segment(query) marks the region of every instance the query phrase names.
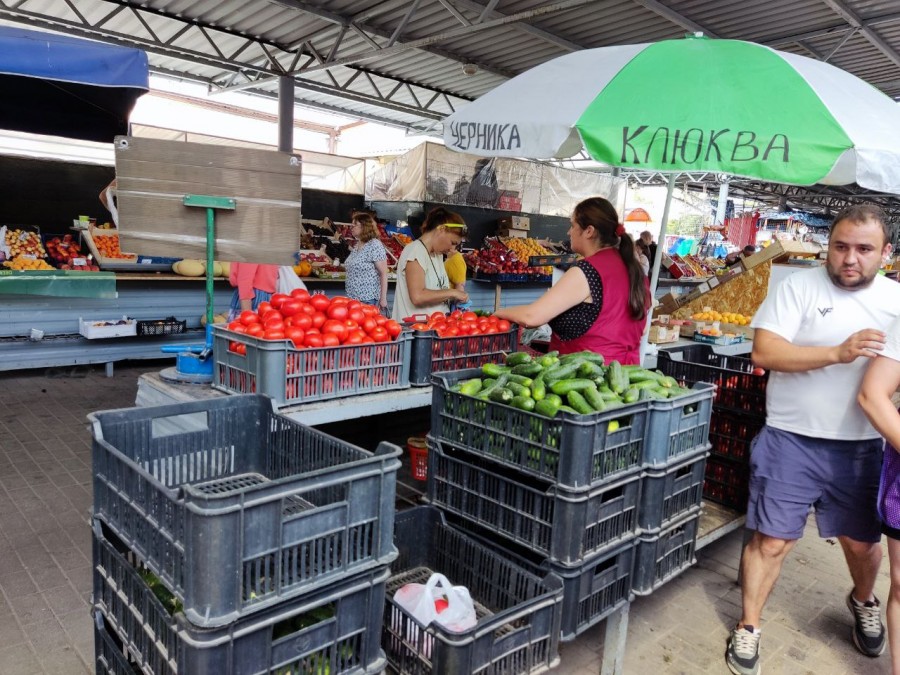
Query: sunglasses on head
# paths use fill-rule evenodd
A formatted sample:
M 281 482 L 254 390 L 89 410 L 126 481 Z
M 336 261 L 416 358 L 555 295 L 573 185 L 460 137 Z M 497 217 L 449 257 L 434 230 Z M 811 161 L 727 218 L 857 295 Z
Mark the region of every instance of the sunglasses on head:
M 467 225 L 460 223 L 445 223 L 442 225 L 446 228 L 460 228 L 465 229 Z

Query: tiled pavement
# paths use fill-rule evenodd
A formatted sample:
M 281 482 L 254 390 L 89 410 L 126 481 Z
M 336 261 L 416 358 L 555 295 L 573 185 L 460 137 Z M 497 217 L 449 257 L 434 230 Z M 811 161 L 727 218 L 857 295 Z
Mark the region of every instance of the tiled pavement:
M 102 366 L 0 373 L 0 675 L 80 675 L 93 672 L 93 637 L 88 605 L 91 590 L 90 539 L 87 518 L 91 500 L 90 439 L 84 416 L 91 411 L 134 405 L 138 374 L 162 368 L 154 363 L 117 365 L 113 378 L 105 378 Z M 624 669 L 626 675 L 727 673 L 723 660 L 725 638 L 740 609 L 740 591 L 735 583 L 742 533 L 734 532 L 700 551 L 698 564 L 648 597 L 636 599 L 631 608 Z M 843 602 L 850 582 L 837 543 L 817 539 L 812 522 L 805 537 L 786 561 L 783 575 L 766 609 L 762 642 L 763 668 L 767 675 L 889 673 L 888 656 L 871 660 L 857 654 L 850 643 L 850 615 Z M 602 624 L 562 647 L 562 661 L 556 672 L 566 675 L 598 674 L 604 629 Z M 886 560 L 877 587 L 878 596 L 886 600 L 888 580 Z

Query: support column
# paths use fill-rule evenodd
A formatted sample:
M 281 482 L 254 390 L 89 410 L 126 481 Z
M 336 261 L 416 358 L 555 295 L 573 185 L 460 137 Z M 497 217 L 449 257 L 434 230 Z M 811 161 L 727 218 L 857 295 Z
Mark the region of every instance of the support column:
M 278 150 L 282 152 L 293 152 L 294 110 L 295 101 L 294 96 L 294 90 L 295 80 L 289 76 L 280 76 L 279 80 L 278 97 Z

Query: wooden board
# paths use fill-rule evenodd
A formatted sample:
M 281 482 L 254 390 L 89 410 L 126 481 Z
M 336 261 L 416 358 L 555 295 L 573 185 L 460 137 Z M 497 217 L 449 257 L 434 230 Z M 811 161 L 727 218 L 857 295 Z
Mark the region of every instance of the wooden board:
M 119 137 L 115 141 L 120 244 L 123 250 L 147 256 L 205 259 L 207 209 L 183 206 L 184 195 L 198 195 L 234 198 L 237 204 L 235 210 L 215 210 L 215 259 L 221 260 L 281 264 L 293 264 L 293 252 L 298 251 L 301 231 L 301 161 L 299 156 L 281 152 L 144 138 Z
M 763 264 L 730 278 L 685 304 L 672 313 L 673 317 L 679 319 L 689 319 L 694 313 L 703 311 L 704 307 L 708 306 L 720 312 L 734 312 L 749 316 L 753 316 L 767 294 L 771 265 Z

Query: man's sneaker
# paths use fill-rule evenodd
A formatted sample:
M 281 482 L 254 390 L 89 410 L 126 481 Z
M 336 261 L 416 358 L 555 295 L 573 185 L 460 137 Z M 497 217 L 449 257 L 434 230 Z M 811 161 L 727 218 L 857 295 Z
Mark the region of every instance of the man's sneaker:
M 726 663 L 732 673 L 736 675 L 760 675 L 761 671 L 759 663 L 759 643 L 762 632 L 750 625 L 733 628 L 729 639 L 726 654 Z
M 853 642 L 857 649 L 863 654 L 870 657 L 877 657 L 883 653 L 886 645 L 885 628 L 881 619 L 880 604 L 878 600 L 860 603 L 854 599 L 851 592 L 847 597 L 847 604 L 854 616 L 855 622 L 853 633 Z

